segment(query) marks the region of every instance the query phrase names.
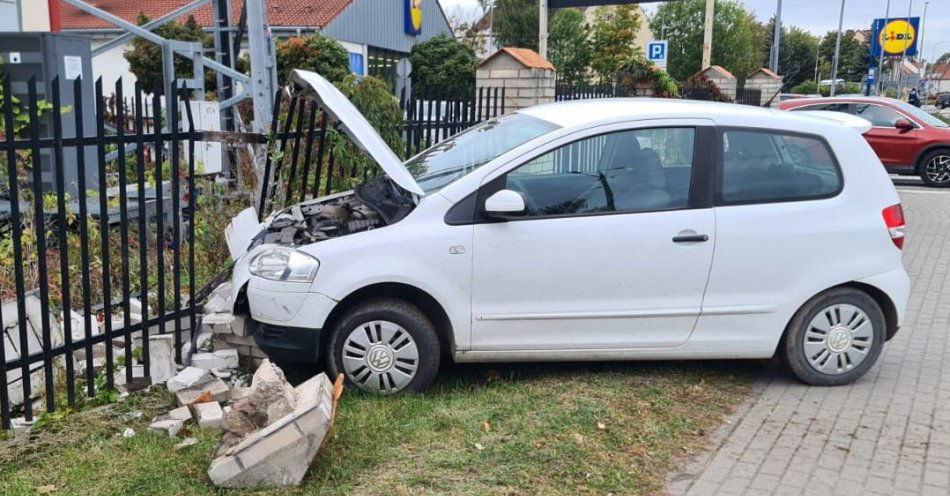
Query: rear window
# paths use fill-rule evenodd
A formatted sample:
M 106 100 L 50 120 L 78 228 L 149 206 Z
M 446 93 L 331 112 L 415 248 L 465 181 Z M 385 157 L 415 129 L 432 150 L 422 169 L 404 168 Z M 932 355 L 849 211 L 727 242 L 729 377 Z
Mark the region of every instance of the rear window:
M 723 157 L 719 201 L 726 204 L 749 203 L 762 203 L 809 200 L 834 196 L 842 189 L 842 177 L 839 167 L 830 148 L 825 141 L 817 137 L 758 130 L 726 130 L 722 134 Z

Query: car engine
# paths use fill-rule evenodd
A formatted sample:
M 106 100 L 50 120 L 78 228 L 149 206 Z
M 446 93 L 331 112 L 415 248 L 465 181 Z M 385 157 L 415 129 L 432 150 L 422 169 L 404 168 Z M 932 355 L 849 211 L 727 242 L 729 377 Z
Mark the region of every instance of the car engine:
M 278 244 L 298 246 L 382 227 L 396 222 L 406 216 L 414 208 L 414 202 L 400 190 L 394 188 L 390 181 L 373 181 L 360 186 L 353 192 L 319 200 L 313 200 L 289 207 L 272 215 L 267 223 L 264 231 L 257 235 L 251 243 L 251 247 L 263 244 Z

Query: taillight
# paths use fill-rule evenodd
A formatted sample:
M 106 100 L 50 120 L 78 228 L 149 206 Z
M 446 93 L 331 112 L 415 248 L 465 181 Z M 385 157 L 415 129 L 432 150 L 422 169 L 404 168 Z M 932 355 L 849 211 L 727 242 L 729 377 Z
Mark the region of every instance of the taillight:
M 897 204 L 886 208 L 882 212 L 883 218 L 889 234 L 895 246 L 902 250 L 905 237 L 905 221 L 903 211 L 901 204 Z

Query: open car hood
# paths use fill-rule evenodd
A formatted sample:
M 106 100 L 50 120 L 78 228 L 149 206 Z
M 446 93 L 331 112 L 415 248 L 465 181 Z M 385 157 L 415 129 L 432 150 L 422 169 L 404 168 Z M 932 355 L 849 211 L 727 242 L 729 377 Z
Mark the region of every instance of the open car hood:
M 302 90 L 303 96 L 313 98 L 337 122 L 338 126 L 359 149 L 378 164 L 395 183 L 404 189 L 418 196 L 423 196 L 424 193 L 404 164 L 359 111 L 339 89 L 315 72 L 294 69 L 292 79 Z

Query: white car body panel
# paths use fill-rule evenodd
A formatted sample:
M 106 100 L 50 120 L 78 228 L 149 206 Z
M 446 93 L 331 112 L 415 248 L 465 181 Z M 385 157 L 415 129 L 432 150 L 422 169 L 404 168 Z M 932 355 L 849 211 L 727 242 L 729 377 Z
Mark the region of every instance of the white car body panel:
M 436 192 L 418 198 L 418 204 L 408 216 L 393 225 L 297 247 L 321 262 L 312 284 L 275 282 L 248 275 L 247 263 L 262 246 L 239 258 L 235 268 L 235 294 L 245 286 L 252 318 L 263 323 L 321 330 L 336 305 L 354 292 L 374 284 L 397 283 L 415 287 L 431 296 L 447 314 L 451 327 L 454 359 L 461 361 L 771 358 L 793 313 L 812 296 L 837 285 L 856 282 L 875 287 L 891 298 L 902 320 L 909 291 L 909 279 L 881 218 L 882 209 L 901 202 L 875 154 L 854 129 L 828 119 L 738 105 L 645 99 L 616 99 L 557 103 L 518 111 L 563 127 L 517 147 Z M 845 182 L 841 194 L 828 199 L 642 213 L 599 215 L 468 225 L 448 225 L 444 219 L 450 208 L 487 182 L 542 153 L 583 136 L 653 125 L 685 125 L 775 129 L 823 136 L 837 155 Z M 670 238 L 688 232 L 707 234 L 710 241 L 696 245 L 673 245 Z M 415 192 L 388 159 L 385 171 L 404 189 Z M 351 125 L 351 131 L 365 138 L 364 132 Z

